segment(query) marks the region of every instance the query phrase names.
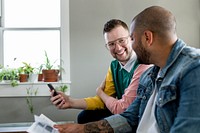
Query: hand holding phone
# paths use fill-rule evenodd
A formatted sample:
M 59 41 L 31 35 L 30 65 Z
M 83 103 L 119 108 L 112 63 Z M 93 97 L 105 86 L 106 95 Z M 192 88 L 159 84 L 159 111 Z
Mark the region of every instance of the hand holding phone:
M 47 83 L 48 87 L 52 90 L 50 91 L 54 90 L 53 96 L 54 96 L 58 95 L 57 91 L 55 89 L 52 84 L 49 83 L 48 85 Z
M 54 90 L 53 96 L 54 96 L 58 95 L 57 91 L 55 89 L 52 84 L 48 83 L 50 84 L 47 84 L 50 89 L 53 90 Z M 60 104 L 62 101 L 59 101 L 56 105 Z

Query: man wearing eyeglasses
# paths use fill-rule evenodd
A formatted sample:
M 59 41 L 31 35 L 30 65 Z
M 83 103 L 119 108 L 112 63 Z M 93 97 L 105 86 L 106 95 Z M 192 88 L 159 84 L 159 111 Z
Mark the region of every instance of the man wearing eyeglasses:
M 113 115 L 102 120 L 85 124 L 65 124 L 55 125 L 53 126 L 59 130 L 59 133 L 94 133 L 106 132 L 113 133 L 200 133 L 200 79 L 199 73 L 200 71 L 200 49 L 188 46 L 182 39 L 178 38 L 176 30 L 176 20 L 174 15 L 168 10 L 159 6 L 152 6 L 145 9 L 136 16 L 133 19 L 131 23 L 131 31 L 132 47 L 135 51 L 139 62 L 145 64 L 155 64 L 141 75 L 137 93 L 137 97 L 127 109 L 127 110 L 120 114 Z
M 105 39 L 106 47 L 110 52 L 114 59 L 111 63 L 104 81 L 102 83 L 96 90 L 97 96 L 80 99 L 75 99 L 65 95 L 60 92 L 60 95 L 53 97 L 52 94 L 51 100 L 54 105 L 61 109 L 73 108 L 78 109 L 84 109 L 78 116 L 78 123 L 85 123 L 100 120 L 113 114 L 117 114 L 121 113 L 126 110 L 135 98 L 136 96 L 136 91 L 138 86 L 138 82 L 141 74 L 148 68 L 151 66 L 149 65 L 139 65 L 135 52 L 132 50 L 131 43 L 132 42 L 129 35 L 129 30 L 127 25 L 123 21 L 115 19 L 111 19 L 113 20 L 108 21 L 104 26 L 103 34 Z M 56 104 L 61 101 L 63 101 L 59 104 Z

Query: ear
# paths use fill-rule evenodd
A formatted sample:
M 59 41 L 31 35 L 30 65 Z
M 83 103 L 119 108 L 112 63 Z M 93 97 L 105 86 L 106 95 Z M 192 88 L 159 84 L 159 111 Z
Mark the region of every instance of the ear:
M 153 38 L 153 33 L 151 31 L 147 30 L 145 31 L 144 32 L 144 39 L 146 44 L 150 46 L 151 44 L 152 46 Z

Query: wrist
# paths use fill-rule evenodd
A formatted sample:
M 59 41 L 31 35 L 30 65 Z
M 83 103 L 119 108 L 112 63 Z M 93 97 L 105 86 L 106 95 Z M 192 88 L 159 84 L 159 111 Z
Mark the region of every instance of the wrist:
M 98 96 L 100 97 L 102 93 L 102 90 L 99 86 L 97 93 Z
M 69 103 L 68 101 L 69 105 L 69 108 L 73 108 L 74 106 L 74 99 L 69 97 Z

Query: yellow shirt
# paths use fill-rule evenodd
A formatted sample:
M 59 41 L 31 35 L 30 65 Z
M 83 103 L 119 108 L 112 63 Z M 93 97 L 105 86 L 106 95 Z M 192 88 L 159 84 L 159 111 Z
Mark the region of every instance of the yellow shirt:
M 97 96 L 84 98 L 85 102 L 86 100 L 87 106 L 86 110 L 90 110 L 103 109 L 106 107 L 104 103 L 101 99 L 101 98 L 96 95 Z M 106 77 L 106 80 L 104 92 L 108 95 L 111 96 L 115 96 L 115 91 L 116 93 L 113 80 L 111 70 L 109 67 Z

